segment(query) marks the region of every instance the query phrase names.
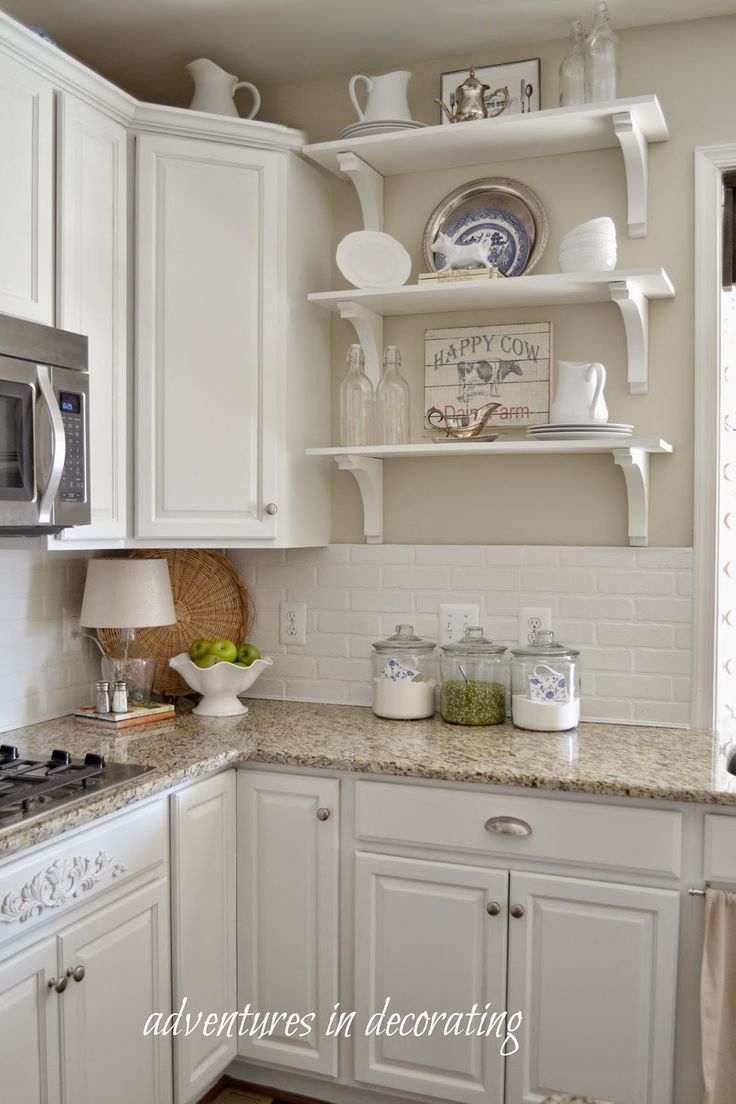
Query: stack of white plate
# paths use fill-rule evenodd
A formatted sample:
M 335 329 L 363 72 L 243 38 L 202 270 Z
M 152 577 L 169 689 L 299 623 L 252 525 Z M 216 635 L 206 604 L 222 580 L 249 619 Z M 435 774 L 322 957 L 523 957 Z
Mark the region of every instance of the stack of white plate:
M 621 423 L 550 423 L 548 424 L 532 426 L 527 429 L 527 436 L 535 439 L 572 440 L 598 440 L 615 439 L 632 436 L 634 425 Z
M 558 259 L 561 272 L 571 273 L 576 272 L 607 271 L 615 268 L 617 256 L 617 247 L 615 225 L 610 217 L 602 217 L 585 222 L 571 231 L 561 240 L 558 250 Z
M 341 131 L 338 139 L 355 138 L 376 135 L 398 131 L 407 131 L 423 127 L 427 124 L 409 120 L 388 120 L 359 121 L 348 126 Z

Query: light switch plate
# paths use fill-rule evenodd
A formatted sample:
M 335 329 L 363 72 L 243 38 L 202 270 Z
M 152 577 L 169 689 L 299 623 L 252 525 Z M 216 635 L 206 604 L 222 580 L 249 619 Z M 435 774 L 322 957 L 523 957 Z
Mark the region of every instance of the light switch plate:
M 536 629 L 551 630 L 551 609 L 547 607 L 521 607 L 518 613 L 518 641 L 520 645 L 529 645 L 532 632 Z
M 480 616 L 480 607 L 476 604 L 439 604 L 439 644 L 445 644 L 455 642 L 462 638 L 468 626 L 478 626 Z
M 281 601 L 279 608 L 280 616 L 279 621 L 280 628 L 279 633 L 280 642 L 284 644 L 306 645 L 306 603 Z

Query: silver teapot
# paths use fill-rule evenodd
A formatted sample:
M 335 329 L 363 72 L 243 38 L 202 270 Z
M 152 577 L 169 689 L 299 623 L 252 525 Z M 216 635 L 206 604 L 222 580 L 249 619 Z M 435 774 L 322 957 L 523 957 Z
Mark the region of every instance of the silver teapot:
M 451 123 L 494 117 L 501 114 L 509 105 L 511 100 L 508 87 L 500 88 L 493 90 L 475 76 L 475 69 L 471 68 L 467 77 L 450 96 L 450 107 L 448 108 L 441 99 L 435 99 Z

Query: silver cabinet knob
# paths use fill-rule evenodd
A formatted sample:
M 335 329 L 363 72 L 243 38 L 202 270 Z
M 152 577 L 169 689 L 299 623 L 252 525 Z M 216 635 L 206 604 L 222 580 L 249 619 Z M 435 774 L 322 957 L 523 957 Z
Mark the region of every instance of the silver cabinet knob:
M 75 967 L 69 967 L 66 971 L 66 978 L 73 978 L 75 982 L 81 982 L 85 976 L 85 967 L 81 964 Z
M 331 810 L 327 808 L 322 807 L 318 808 L 316 813 L 317 819 L 324 822 L 328 820 L 331 814 Z
M 275 503 L 268 503 L 265 508 L 266 514 L 272 516 L 277 514 L 278 508 Z
M 521 837 L 531 836 L 533 830 L 529 823 L 519 818 L 506 816 L 496 816 L 488 819 L 485 823 L 485 829 L 489 832 L 505 835 Z
M 510 913 L 513 918 L 522 918 L 525 914 L 525 909 L 523 905 L 517 904 L 510 907 Z
M 68 981 L 66 977 L 59 978 L 50 978 L 47 983 L 48 988 L 52 988 L 59 994 L 63 993 L 67 987 Z
M 489 915 L 493 917 L 498 916 L 501 911 L 501 907 L 499 903 L 495 901 L 491 901 L 486 906 L 486 910 Z

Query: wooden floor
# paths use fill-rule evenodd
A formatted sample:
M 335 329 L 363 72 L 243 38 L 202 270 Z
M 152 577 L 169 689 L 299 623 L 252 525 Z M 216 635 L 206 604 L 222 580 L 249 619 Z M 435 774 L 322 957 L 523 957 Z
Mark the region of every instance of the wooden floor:
M 244 1083 L 238 1082 L 228 1077 L 224 1077 L 213 1089 L 200 1100 L 197 1104 L 321 1104 L 313 1099 Z

